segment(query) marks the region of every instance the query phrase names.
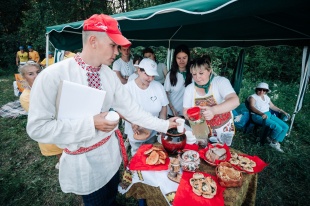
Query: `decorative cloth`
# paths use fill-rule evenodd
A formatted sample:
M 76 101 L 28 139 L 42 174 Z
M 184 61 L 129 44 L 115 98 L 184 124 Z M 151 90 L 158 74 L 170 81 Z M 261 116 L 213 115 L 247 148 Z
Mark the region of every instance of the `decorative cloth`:
M 168 158 L 166 159 L 165 164 L 154 165 L 150 165 L 146 164 L 146 161 L 147 155 L 144 154 L 144 152 L 152 148 L 154 146 L 151 144 L 144 144 L 143 146 L 142 144 L 136 153 L 132 158 L 129 164 L 129 169 L 132 170 L 149 170 L 154 171 L 167 170 L 170 162 L 170 159 Z
M 16 118 L 19 116 L 26 115 L 29 113 L 23 109 L 21 105 L 19 100 L 17 100 L 13 102 L 10 102 L 2 106 L 1 105 L 0 111 L 0 115 L 1 117 Z
M 247 171 L 236 165 L 231 165 L 235 168 L 240 171 L 241 171 L 245 172 L 249 174 L 258 173 L 262 171 L 267 165 L 268 167 L 268 164 L 266 163 L 261 159 L 257 156 L 252 156 L 245 154 L 238 154 L 239 156 L 243 156 L 248 158 L 256 163 L 256 166 L 253 168 L 254 172 L 251 172 Z
M 225 188 L 221 187 L 218 182 L 215 176 L 212 176 L 206 173 L 200 172 L 201 173 L 206 177 L 210 176 L 216 182 L 217 186 L 217 190 L 216 194 L 213 198 L 209 199 L 197 195 L 192 191 L 192 187 L 189 180 L 193 177 L 193 173 L 189 172 L 183 172 L 182 178 L 174 199 L 173 204 L 174 205 L 184 205 L 207 206 L 216 205 L 221 206 L 219 205 L 224 205 L 224 200 L 223 193 L 225 189 Z
M 183 150 L 183 151 L 186 150 L 191 150 L 198 151 L 199 147 L 199 145 L 197 144 L 191 144 L 193 145 L 189 144 L 186 144 Z

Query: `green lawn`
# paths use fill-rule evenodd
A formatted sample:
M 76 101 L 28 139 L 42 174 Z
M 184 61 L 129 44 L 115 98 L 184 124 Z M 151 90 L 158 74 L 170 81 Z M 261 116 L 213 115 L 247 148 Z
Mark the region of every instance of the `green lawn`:
M 37 143 L 28 137 L 25 131 L 27 119 L 25 116 L 16 119 L 0 118 L 0 136 L 1 140 L 0 149 L 0 205 L 29 205 L 34 206 L 51 205 L 64 205 L 73 206 L 82 204 L 81 198 L 73 194 L 66 194 L 62 193 L 58 181 L 58 172 L 54 167 L 57 161 L 56 157 L 45 157 L 41 155 Z M 269 164 L 259 175 L 256 205 L 260 206 L 273 205 L 308 205 L 309 200 L 308 193 L 310 162 L 307 155 L 309 154 L 309 138 L 310 124 L 308 120 L 310 112 L 309 93 L 305 96 L 303 108 L 300 113 L 297 114 L 292 134 L 284 140 L 282 147 L 285 153 L 280 153 L 271 148 L 267 145 L 261 146 L 253 140 L 256 139 L 250 134 L 245 135 L 239 130 L 234 138 L 232 147 L 250 155 L 256 155 Z M 274 93 L 271 94 L 274 103 L 278 106 L 291 114 L 294 109 L 298 91 L 298 84 L 282 84 L 273 82 L 273 89 Z M 17 99 L 13 94 L 12 85 L 13 77 L 7 78 L 2 77 L 0 80 L 0 106 Z M 253 89 L 243 89 L 246 88 L 253 88 L 256 83 L 244 81 L 240 95 L 241 103 L 247 95 L 253 93 Z M 120 203 L 128 205 L 137 205 L 137 201 L 131 199 L 127 199 L 123 196 L 119 194 L 118 199 Z

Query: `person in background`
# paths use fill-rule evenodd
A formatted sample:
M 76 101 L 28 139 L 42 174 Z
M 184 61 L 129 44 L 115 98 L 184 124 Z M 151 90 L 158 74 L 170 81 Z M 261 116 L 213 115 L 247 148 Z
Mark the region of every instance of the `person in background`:
M 53 53 L 49 51 L 48 54 L 48 66 L 52 65 L 53 63 L 54 65 L 54 60 Z M 43 59 L 43 60 L 40 64 L 41 66 L 46 67 L 46 62 L 47 64 L 46 59 L 47 58 Z
M 137 57 L 136 55 L 133 59 L 133 63 L 135 68 L 136 69 L 134 73 L 129 76 L 128 81 L 127 83 L 132 80 L 136 79 L 138 76 L 138 71 L 139 67 L 138 66 L 142 59 L 142 57 L 137 55 Z
M 28 53 L 25 51 L 23 46 L 21 46 L 20 45 L 19 50 L 16 54 L 16 65 L 19 66 L 24 64 L 29 60 Z
M 224 77 L 218 76 L 214 73 L 211 67 L 210 56 L 205 56 L 202 58 L 196 58 L 191 63 L 190 69 L 194 82 L 187 86 L 184 93 L 183 106 L 184 108 L 183 113 L 186 119 L 188 119 L 187 110 L 192 107 L 200 107 L 203 116 L 207 123 L 211 128 L 211 136 L 217 137 L 222 143 L 226 143 L 229 147 L 235 132 L 234 122 L 233 119 L 232 110 L 236 108 L 240 104 L 239 99 L 228 79 Z
M 133 65 L 133 61 L 130 57 L 130 47 L 119 46 L 119 52 L 121 53 L 121 57 L 114 62 L 112 68 L 116 73 L 122 84 L 126 84 L 130 75 L 135 72 L 135 68 Z
M 29 60 L 30 60 L 34 62 L 39 64 L 40 60 L 40 57 L 38 52 L 32 49 L 34 48 L 30 45 L 27 46 L 29 47 L 27 47 L 29 51 Z
M 19 67 L 19 71 L 21 75 L 26 81 L 28 85 L 27 86 L 24 90 L 20 96 L 20 102 L 25 111 L 29 112 L 29 106 L 30 94 L 32 86 L 36 78 L 40 72 L 41 68 L 39 64 L 30 62 L 27 62 L 27 63 Z M 58 161 L 55 167 L 57 169 L 59 169 L 59 160 L 61 156 L 63 150 L 53 144 L 50 144 L 38 143 L 42 155 L 47 156 L 57 156 Z
M 70 51 L 65 51 L 64 54 L 63 60 L 68 58 L 76 56 L 74 55 L 76 54 Z
M 183 99 L 185 88 L 188 85 L 192 82 L 192 77 L 190 71 L 190 51 L 186 45 L 180 45 L 174 49 L 176 50 L 173 55 L 173 59 L 171 69 L 168 73 L 165 80 L 164 87 L 168 97 L 169 102 L 168 113 L 168 117 L 175 116 L 179 116 L 183 117 Z
M 269 97 L 267 95 L 268 92 L 270 92 L 268 83 L 262 82 L 257 85 L 255 89 L 255 93 L 248 97 L 249 106 L 252 111 L 251 116 L 252 114 L 252 120 L 258 124 L 262 124 L 264 119 L 266 120 L 266 126 L 272 129 L 270 146 L 280 152 L 285 152 L 281 148 L 281 146 L 279 142 L 283 141 L 289 129 L 288 125 L 276 116 L 270 113 L 270 109 L 283 114 L 289 117 L 288 113 L 287 113 L 273 104 Z
M 145 48 L 142 53 L 144 58 L 149 58 L 156 62 L 157 64 L 157 70 L 158 76 L 155 76 L 155 81 L 157 81 L 161 83 L 162 84 L 164 84 L 167 73 L 167 68 L 165 64 L 164 63 L 160 63 L 156 61 L 156 57 L 154 51 L 150 48 Z
M 156 62 L 148 58 L 144 58 L 139 65 L 138 73 L 138 77 L 134 80 L 127 83 L 125 87 L 138 104 L 146 111 L 151 113 L 152 115 L 161 119 L 166 119 L 167 115 L 167 110 L 168 100 L 166 94 L 162 85 L 158 81 L 153 81 L 154 77 L 158 75 L 157 70 L 157 66 Z M 157 138 L 155 130 L 152 130 L 148 136 L 144 138 L 140 139 L 136 139 L 134 135 L 136 133 L 141 129 L 144 129 L 133 123 L 126 121 L 125 124 L 125 128 L 131 147 L 131 155 L 133 156 L 137 151 L 139 147 L 143 144 L 152 144 L 156 142 Z
M 121 33 L 117 21 L 108 15 L 100 14 L 95 14 L 84 21 L 82 35 L 83 47 L 81 53 L 77 53 L 73 58 L 58 62 L 43 70 L 37 78 L 32 88 L 31 101 L 28 117 L 27 132 L 31 138 L 39 142 L 52 143 L 65 149 L 60 159 L 59 178 L 60 185 L 63 192 L 81 195 L 85 206 L 96 205 L 104 205 L 113 206 L 117 205 L 116 196 L 118 192 L 119 174 L 122 158 L 127 163 L 126 152 L 120 132 L 117 128 L 119 121 L 110 121 L 105 119 L 108 111 L 112 108 L 129 121 L 137 125 L 161 132 L 167 132 L 168 128 L 177 127 L 176 118 L 165 120 L 160 119 L 143 110 L 135 101 L 108 65 L 111 65 L 118 54 L 118 45 L 128 48 L 131 44 Z M 62 120 L 56 118 L 56 101 L 59 86 L 62 80 L 65 80 L 97 89 L 106 91 L 105 99 L 98 114 L 85 116 L 86 118 Z

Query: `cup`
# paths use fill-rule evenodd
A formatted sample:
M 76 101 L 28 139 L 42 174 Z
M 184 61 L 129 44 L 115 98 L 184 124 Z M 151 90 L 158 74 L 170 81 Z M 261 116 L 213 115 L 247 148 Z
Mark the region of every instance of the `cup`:
M 179 133 L 183 133 L 184 132 L 184 128 L 185 120 L 180 118 L 178 119 L 176 119 L 177 124 L 178 122 L 177 130 Z
M 212 143 L 218 143 L 219 142 L 217 138 L 218 137 L 211 136 L 213 137 L 209 137 L 209 141 Z
M 111 121 L 118 121 L 120 117 L 118 113 L 114 111 L 109 111 L 105 118 L 106 120 Z
M 201 119 L 200 108 L 198 107 L 192 107 L 191 109 L 190 107 L 187 111 L 188 118 L 192 121 L 196 121 L 200 119 Z
M 196 143 L 197 139 L 196 138 L 193 134 L 192 131 L 187 131 L 185 132 L 186 138 L 186 143 L 188 144 L 192 144 Z

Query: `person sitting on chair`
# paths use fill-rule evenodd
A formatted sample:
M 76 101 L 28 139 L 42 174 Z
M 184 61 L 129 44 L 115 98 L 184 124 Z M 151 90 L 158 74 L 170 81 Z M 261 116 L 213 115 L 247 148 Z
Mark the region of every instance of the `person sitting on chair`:
M 289 128 L 288 125 L 276 116 L 271 114 L 270 109 L 271 109 L 277 112 L 282 113 L 287 116 L 289 116 L 287 113 L 273 104 L 270 99 L 267 95 L 268 92 L 270 92 L 269 87 L 267 83 L 261 82 L 256 86 L 255 90 L 255 94 L 248 96 L 249 106 L 252 111 L 251 116 L 253 121 L 258 124 L 262 124 L 263 120 L 267 120 L 266 121 L 265 125 L 272 129 L 270 146 L 274 148 L 280 152 L 284 152 L 280 147 L 280 143 L 278 143 L 283 141 L 286 135 Z

